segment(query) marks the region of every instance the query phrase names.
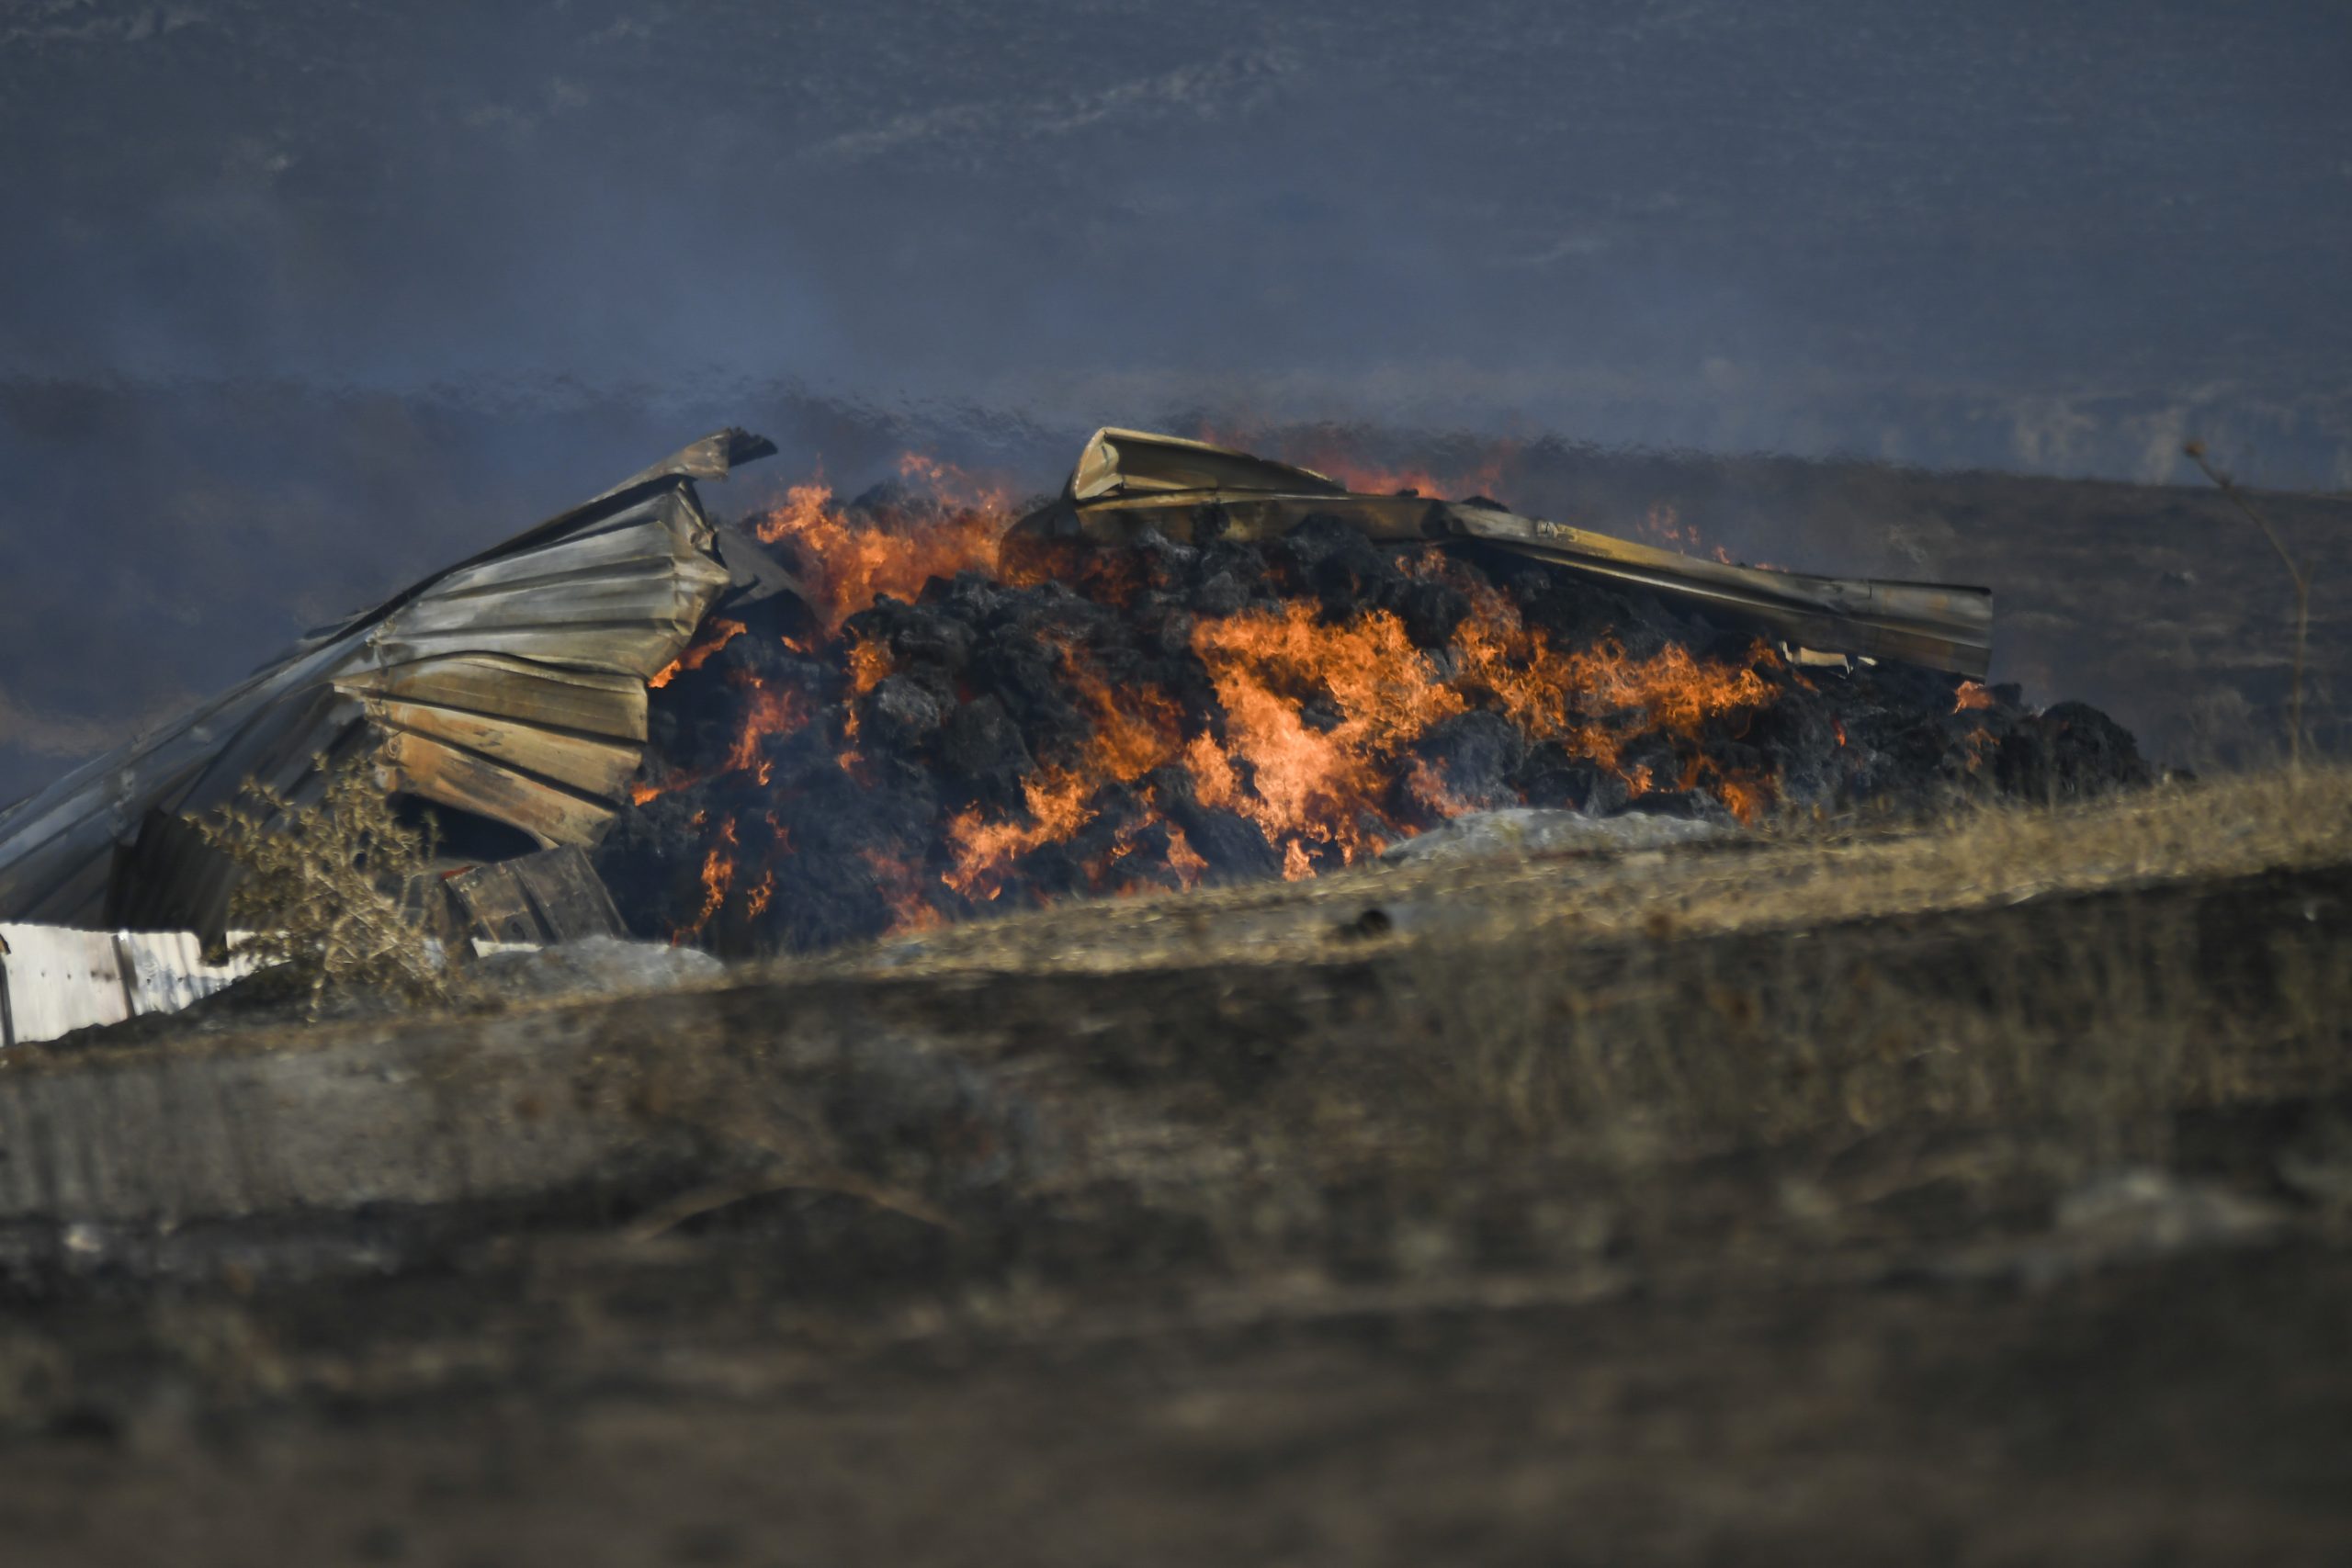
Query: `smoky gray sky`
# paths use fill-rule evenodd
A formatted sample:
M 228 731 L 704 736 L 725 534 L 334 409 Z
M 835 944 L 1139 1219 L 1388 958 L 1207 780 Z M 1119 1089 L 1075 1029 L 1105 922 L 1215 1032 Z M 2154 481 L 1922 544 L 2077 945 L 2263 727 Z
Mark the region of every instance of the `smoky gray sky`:
M 2165 480 L 2190 433 L 2275 486 L 2352 489 L 2352 7 L 2288 3 L 1583 4 L 1036 0 L 965 4 L 0 0 L 0 800 L 268 656 L 289 636 L 518 527 L 722 422 L 760 428 L 852 483 L 910 442 L 1053 480 L 1099 423 L 1337 421 L 1419 430 Z

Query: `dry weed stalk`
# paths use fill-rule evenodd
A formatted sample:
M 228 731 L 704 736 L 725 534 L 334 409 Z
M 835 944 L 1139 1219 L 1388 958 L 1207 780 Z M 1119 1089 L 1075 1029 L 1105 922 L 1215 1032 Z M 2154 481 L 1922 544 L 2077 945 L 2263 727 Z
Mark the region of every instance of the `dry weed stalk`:
M 2213 467 L 2201 442 L 2191 440 L 2182 450 L 2265 536 L 2288 570 L 2295 592 L 2295 634 L 2290 705 L 2290 766 L 2301 769 L 2303 734 L 2303 692 L 2310 603 L 2310 576 L 2308 567 L 2295 559 L 2269 521 L 2248 501 L 2231 475 Z
M 452 997 L 452 980 L 441 953 L 422 925 L 404 909 L 402 895 L 428 875 L 435 848 L 431 831 L 405 825 L 361 761 L 331 771 L 323 756 L 316 761 L 327 784 L 316 804 L 300 805 L 269 785 L 248 780 L 242 794 L 251 807 L 228 807 L 195 825 L 207 843 L 243 868 L 246 877 L 231 897 L 230 923 L 253 933 L 238 948 L 308 987 L 313 1019 L 329 991 L 367 991 L 423 1002 L 446 1002 Z

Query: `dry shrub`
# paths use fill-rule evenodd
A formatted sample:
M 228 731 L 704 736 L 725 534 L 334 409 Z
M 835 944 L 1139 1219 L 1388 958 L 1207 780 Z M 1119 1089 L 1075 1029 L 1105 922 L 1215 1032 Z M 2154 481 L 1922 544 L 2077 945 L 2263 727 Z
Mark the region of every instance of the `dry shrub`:
M 431 832 L 403 823 L 363 761 L 331 770 L 321 758 L 326 786 L 316 804 L 300 804 L 266 784 L 248 780 L 242 795 L 249 806 L 226 807 L 195 825 L 208 844 L 241 867 L 245 875 L 230 900 L 230 924 L 252 934 L 240 940 L 237 951 L 279 971 L 288 984 L 308 988 L 313 1018 L 329 993 L 369 992 L 427 1004 L 451 1000 L 453 982 L 440 949 L 408 906 L 411 891 L 428 884 L 435 847 Z

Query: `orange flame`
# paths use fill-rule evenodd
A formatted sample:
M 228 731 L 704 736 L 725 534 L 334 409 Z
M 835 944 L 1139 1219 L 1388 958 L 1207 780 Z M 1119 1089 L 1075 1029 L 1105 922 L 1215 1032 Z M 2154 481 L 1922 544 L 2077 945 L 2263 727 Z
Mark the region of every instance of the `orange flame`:
M 734 822 L 729 820 L 720 823 L 718 841 L 707 853 L 700 874 L 705 892 L 703 902 L 692 925 L 673 937 L 673 942 L 697 939 L 722 908 L 735 874 L 733 851 L 738 841 Z
M 792 733 L 804 726 L 810 716 L 808 700 L 796 689 L 773 690 L 761 678 L 745 671 L 738 682 L 749 692 L 743 720 L 720 772 L 729 773 L 753 772 L 762 785 L 770 782 L 773 765 L 760 753 L 768 738 Z
M 1653 787 L 1646 767 L 1620 767 L 1622 750 L 1635 734 L 1662 734 L 1690 742 L 1679 787 L 1707 784 L 1742 820 L 1756 820 L 1771 802 L 1767 781 L 1722 776 L 1696 745 L 1709 724 L 1736 724 L 1777 694 L 1778 659 L 1759 645 L 1746 666 L 1702 661 L 1679 646 L 1641 660 L 1611 645 L 1582 653 L 1555 651 L 1500 592 L 1480 589 L 1457 636 L 1450 674 L 1411 643 L 1398 617 L 1378 610 L 1329 625 L 1306 602 L 1195 624 L 1191 646 L 1209 673 L 1224 719 L 1222 735 L 1187 730 L 1175 698 L 1154 687 L 1115 691 L 1073 649 L 1062 649 L 1062 679 L 1094 724 L 1091 737 L 1072 758 L 1055 760 L 1023 781 L 1023 812 L 1013 818 L 969 807 L 949 823 L 947 886 L 983 902 L 999 897 L 1022 855 L 1076 836 L 1092 821 L 1091 801 L 1106 784 L 1132 784 L 1165 763 L 1181 763 L 1201 805 L 1234 811 L 1256 825 L 1293 880 L 1375 854 L 1410 829 L 1396 820 L 1387 782 L 1399 776 L 1426 819 L 1467 810 L 1439 772 L 1409 750 L 1434 725 L 1482 703 L 1500 706 L 1531 739 L 1554 741 L 1624 776 L 1637 795 Z M 1195 882 L 1206 865 L 1188 842 L 1168 859 L 1184 883 Z M 1088 867 L 1098 887 L 1109 872 L 1106 865 Z
M 860 853 L 874 877 L 875 885 L 893 911 L 893 931 L 901 932 L 932 929 L 944 924 L 944 918 L 922 895 L 922 875 L 916 867 L 882 852 L 870 849 Z
M 706 623 L 682 655 L 648 680 L 648 687 L 654 689 L 665 688 L 680 672 L 700 669 L 708 660 L 736 637 L 745 634 L 747 628 L 743 622 L 715 615 Z
M 932 577 L 950 577 L 966 569 L 996 571 L 1003 536 L 1012 520 L 1008 491 L 978 482 L 960 469 L 910 452 L 900 458 L 900 474 L 928 491 L 927 505 L 885 525 L 868 516 L 854 516 L 836 504 L 832 491 L 820 480 L 789 488 L 786 502 L 753 526 L 762 542 L 789 545 L 797 554 L 808 602 L 831 635 L 847 618 L 885 594 L 910 601 Z
M 1702 660 L 1679 646 L 1639 659 L 1614 644 L 1562 649 L 1523 621 L 1514 601 L 1443 555 L 1408 558 L 1407 571 L 1444 576 L 1471 598 L 1471 611 L 1441 654 L 1415 647 L 1397 615 L 1372 610 L 1333 622 L 1306 601 L 1193 622 L 1188 640 L 1216 701 L 1206 723 L 1170 690 L 1109 681 L 1081 646 L 1058 648 L 1060 688 L 1091 721 L 1086 739 L 1038 761 L 1014 809 L 970 807 L 947 821 L 938 856 L 924 865 L 870 850 L 865 861 L 899 931 L 938 924 L 940 887 L 985 904 L 1015 884 L 1023 856 L 1091 833 L 1083 878 L 1098 893 L 1197 882 L 1212 868 L 1165 811 L 1159 769 L 1175 770 L 1202 807 L 1230 811 L 1254 825 L 1292 879 L 1362 860 L 1430 822 L 1472 808 L 1443 769 L 1415 750 L 1435 725 L 1476 709 L 1499 710 L 1532 742 L 1549 742 L 1623 779 L 1634 795 L 1660 787 L 1708 788 L 1745 822 L 1772 808 L 1771 780 L 1728 773 L 1710 760 L 1709 736 L 1736 732 L 1797 675 L 1760 643 L 1744 660 Z M 1055 569 L 1098 600 L 1119 602 L 1141 583 L 1136 562 L 1106 553 L 1008 560 L 1009 496 L 950 467 L 910 453 L 899 467 L 917 498 L 902 507 L 842 507 L 821 480 L 797 486 L 755 526 L 762 540 L 790 546 L 820 630 L 795 651 L 840 660 L 848 703 L 838 766 L 861 777 L 857 703 L 894 671 L 886 642 L 842 634 L 847 620 L 885 594 L 913 600 L 930 579 L 973 569 L 1018 584 Z M 738 668 L 727 679 L 742 692 L 738 731 L 713 775 L 743 773 L 770 784 L 769 740 L 813 722 L 817 698 Z M 703 906 L 681 939 L 697 938 L 729 903 L 753 919 L 774 909 L 778 865 L 741 866 L 733 822 L 722 822 L 702 869 Z M 1365 468 L 1328 451 L 1298 459 L 1357 489 L 1458 495 L 1500 489 L 1501 456 L 1461 475 Z M 702 666 L 744 627 L 715 619 L 654 685 Z M 1651 513 L 1657 536 L 1697 546 L 1669 507 Z M 683 775 L 631 790 L 639 802 L 698 781 Z
M 888 646 L 864 637 L 853 638 L 849 649 L 849 688 L 852 694 L 861 696 L 869 693 L 892 671 L 893 662 Z
M 1428 727 L 1465 708 L 1460 694 L 1435 681 L 1396 615 L 1378 610 L 1339 627 L 1318 624 L 1313 605 L 1294 602 L 1281 608 L 1197 626 L 1193 645 L 1209 671 L 1227 719 L 1227 757 L 1212 760 L 1208 736 L 1198 737 L 1191 749 L 1203 803 L 1234 809 L 1251 819 L 1284 852 L 1287 874 L 1305 875 L 1315 850 L 1345 864 L 1385 847 L 1387 836 L 1366 829 L 1366 817 L 1385 821 L 1375 802 L 1383 764 Z M 1340 721 L 1326 730 L 1308 727 L 1300 710 L 1299 698 L 1326 693 Z M 1247 762 L 1250 777 L 1246 791 L 1238 781 L 1234 761 Z

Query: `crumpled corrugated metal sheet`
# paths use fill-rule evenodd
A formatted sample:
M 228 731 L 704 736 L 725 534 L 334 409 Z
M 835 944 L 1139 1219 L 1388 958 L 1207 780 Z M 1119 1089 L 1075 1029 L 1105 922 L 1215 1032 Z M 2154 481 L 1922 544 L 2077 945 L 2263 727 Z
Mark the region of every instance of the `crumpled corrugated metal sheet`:
M 677 657 L 730 579 L 694 484 L 775 451 L 766 440 L 734 430 L 718 433 L 508 542 L 426 579 L 375 610 L 307 639 L 231 691 L 0 813 L 0 919 L 77 926 L 186 927 L 217 935 L 232 873 L 192 838 L 183 820 L 232 801 L 249 778 L 266 782 L 299 802 L 314 798 L 322 784 L 319 764 L 371 756 L 386 786 L 510 824 L 543 845 L 594 842 L 609 823 L 646 743 L 646 680 Z
M 1982 587 L 1821 576 L 1703 559 L 1564 524 L 1519 516 L 1495 502 L 1352 492 L 1320 473 L 1183 438 L 1106 426 L 1090 439 L 1059 500 L 1023 521 L 1022 527 L 1051 535 L 1126 543 L 1148 528 L 1185 543 L 1214 536 L 1272 539 L 1313 515 L 1336 516 L 1382 541 L 1481 542 L 1582 574 L 1643 587 L 1673 601 L 1767 627 L 1792 645 L 1838 653 L 1903 660 L 1982 680 L 1990 665 L 1993 594 Z

